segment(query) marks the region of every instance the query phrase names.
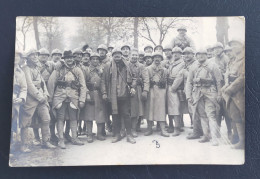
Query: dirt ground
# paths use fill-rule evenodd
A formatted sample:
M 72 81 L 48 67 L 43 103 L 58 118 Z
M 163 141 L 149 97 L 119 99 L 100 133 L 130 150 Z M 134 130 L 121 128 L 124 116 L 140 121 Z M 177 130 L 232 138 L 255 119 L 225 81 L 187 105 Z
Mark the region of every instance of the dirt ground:
M 231 146 L 227 138 L 227 130 L 224 122 L 222 122 L 220 144 L 219 146 L 212 146 L 211 143 L 204 143 L 202 144 L 197 141 L 200 139 L 192 140 L 187 140 L 186 137 L 192 130 L 190 127 L 190 119 L 185 115 L 184 121 L 185 125 L 184 130 L 179 137 L 162 137 L 159 132 L 156 132 L 155 127 L 153 135 L 149 136 L 143 136 L 146 126 L 146 122 L 141 126 L 142 130 L 136 140 L 136 144 L 131 144 L 126 142 L 126 138 L 115 144 L 111 143 L 112 137 L 109 133 L 105 141 L 99 141 L 95 139 L 93 143 L 87 143 L 86 136 L 80 136 L 80 139 L 86 144 L 82 146 L 76 146 L 69 143 L 66 145 L 67 149 L 52 149 L 54 150 L 43 149 L 39 146 L 31 146 L 32 152 L 30 153 L 20 153 L 19 150 L 15 150 L 12 157 L 10 158 L 9 165 L 13 167 L 28 166 L 65 166 L 100 165 L 132 165 L 155 164 L 234 164 L 244 164 L 244 150 L 237 150 L 231 149 Z M 93 131 L 96 132 L 96 126 Z

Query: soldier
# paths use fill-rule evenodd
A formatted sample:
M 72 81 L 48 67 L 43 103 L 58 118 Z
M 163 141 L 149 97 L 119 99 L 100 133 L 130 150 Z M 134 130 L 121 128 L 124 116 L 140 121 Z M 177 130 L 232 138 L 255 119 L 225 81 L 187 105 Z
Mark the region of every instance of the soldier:
M 30 149 L 28 147 L 29 138 L 28 133 L 29 127 L 32 121 L 32 117 L 36 111 L 40 121 L 41 130 L 42 136 L 42 143 L 43 147 L 50 148 L 56 148 L 49 142 L 50 138 L 50 131 L 49 127 L 50 119 L 49 110 L 48 97 L 48 93 L 45 82 L 37 66 L 39 64 L 38 57 L 39 52 L 35 50 L 30 50 L 27 54 L 27 66 L 24 66 L 23 69 L 25 75 L 27 86 L 27 95 L 25 104 L 21 107 L 21 137 L 22 141 L 21 150 L 23 152 L 30 152 Z
M 82 49 L 77 48 L 75 49 L 74 49 L 72 53 L 73 53 L 75 64 L 76 62 L 76 66 L 80 66 L 80 65 L 82 61 L 83 54 L 81 50 Z
M 64 123 L 66 112 L 68 112 L 69 118 L 70 127 L 72 135 L 72 141 L 71 139 L 72 144 L 77 145 L 84 145 L 84 143 L 80 141 L 77 137 L 77 121 L 79 113 L 79 109 L 84 107 L 85 103 L 86 94 L 87 92 L 85 83 L 84 76 L 81 69 L 77 66 L 75 61 L 72 59 L 76 57 L 73 56 L 71 51 L 64 51 L 62 59 L 64 59 L 63 65 L 58 69 L 53 72 L 48 82 L 48 88 L 50 95 L 50 100 L 52 103 L 52 109 L 57 120 L 57 128 L 59 139 L 58 146 L 63 149 L 65 149 L 64 138 L 63 133 Z
M 156 52 L 163 53 L 163 49 L 164 50 L 162 46 L 163 45 L 156 45 L 154 48 L 154 52 Z
M 145 55 L 144 51 L 139 51 L 139 57 L 138 62 L 142 64 L 146 63 L 145 62 L 144 59 L 144 55 Z
M 12 118 L 11 138 L 11 151 L 9 152 L 12 152 L 14 141 L 18 141 L 18 137 L 19 129 L 18 131 L 19 125 L 19 116 L 20 106 L 26 102 L 27 92 L 27 86 L 26 82 L 25 75 L 20 66 L 22 61 L 21 59 L 23 54 L 19 53 L 16 53 L 15 56 L 14 78 L 13 81 L 13 99 Z
M 110 45 L 109 47 L 108 45 L 108 52 L 112 53 L 112 52 L 114 48 L 114 47 Z
M 110 64 L 105 65 L 101 84 L 102 90 L 101 90 L 103 99 L 110 101 L 112 109 L 113 129 L 115 133 L 115 136 L 111 143 L 119 142 L 121 139 L 120 131 L 121 127 L 121 123 L 124 119 L 127 136 L 127 141 L 133 144 L 137 142 L 134 139 L 131 135 L 131 130 L 130 107 L 130 90 L 131 92 L 130 85 L 132 82 L 132 80 L 129 72 L 128 63 L 122 56 L 121 50 L 115 47 L 112 54 L 113 59 Z
M 82 65 L 86 67 L 88 67 L 90 64 L 90 52 L 86 50 L 87 51 L 82 52 L 83 55 L 82 60 Z
M 130 45 L 124 44 L 121 48 L 122 53 L 123 57 L 126 61 L 129 61 L 131 50 L 131 49 Z
M 149 75 L 150 81 L 150 85 L 149 96 L 147 101 L 148 109 L 146 112 L 146 117 L 148 125 L 148 127 L 147 132 L 143 135 L 147 136 L 151 135 L 153 133 L 152 129 L 152 125 L 153 121 L 157 121 L 159 123 L 161 130 L 161 135 L 165 137 L 169 137 L 169 135 L 164 131 L 165 129 L 166 117 L 166 89 L 167 71 L 168 70 L 163 67 L 162 68 L 161 62 L 163 58 L 162 54 L 158 52 L 157 52 L 153 54 L 154 63 L 150 66 L 148 68 Z
M 90 143 L 94 142 L 93 141 L 92 129 L 93 127 L 93 121 L 96 121 L 97 125 L 97 140 L 101 140 L 101 141 L 105 140 L 103 133 L 105 125 L 104 125 L 108 117 L 106 104 L 104 103 L 102 99 L 101 88 L 101 80 L 103 72 L 103 68 L 100 64 L 100 57 L 98 53 L 92 53 L 90 59 L 90 66 L 86 69 L 84 73 L 85 77 L 86 85 L 89 91 L 90 97 L 91 98 L 86 100 L 86 104 L 82 111 L 84 118 L 85 122 L 86 120 L 88 134 L 87 141 Z
M 147 53 L 151 53 L 152 55 L 153 51 L 153 47 L 150 45 L 146 45 L 144 48 L 144 52 Z
M 145 67 L 146 67 L 150 66 L 153 62 L 152 54 L 150 53 L 145 53 L 144 59 L 145 63 Z
M 220 92 L 221 86 L 222 76 L 220 71 L 218 67 L 212 63 L 207 60 L 207 54 L 206 50 L 202 49 L 197 52 L 196 57 L 199 63 L 194 64 L 190 70 L 189 73 L 186 86 L 186 93 L 188 101 L 193 105 L 194 116 L 197 115 L 201 120 L 202 128 L 204 133 L 203 138 L 198 142 L 204 143 L 210 141 L 210 133 L 212 138 L 212 145 L 215 146 L 219 145 L 217 140 L 217 136 L 219 131 L 219 127 L 217 123 L 217 118 L 218 110 L 220 109 L 219 104 L 220 99 L 221 101 L 221 90 Z
M 134 88 L 135 93 L 133 93 L 130 100 L 131 106 L 131 111 L 132 129 L 132 133 L 133 137 L 137 137 L 137 129 L 138 121 L 139 117 L 143 117 L 144 115 L 144 105 L 143 101 L 146 101 L 149 89 L 149 77 L 148 72 L 144 65 L 140 64 L 138 61 L 139 56 L 137 51 L 132 51 L 129 66 L 130 71 L 132 78 L 132 82 L 131 86 L 133 90 Z
M 209 45 L 209 46 L 206 47 L 208 59 L 210 59 L 214 57 L 214 52 L 213 47 Z
M 165 52 L 166 59 L 162 62 L 162 66 L 167 69 L 169 68 L 170 64 L 172 64 L 173 59 L 172 61 L 173 55 L 172 54 L 172 50 L 171 46 L 167 45 L 169 46 L 165 46 L 163 50 L 164 54 Z
M 214 52 L 215 56 L 211 61 L 217 65 L 221 72 L 223 79 L 224 79 L 224 75 L 226 72 L 227 65 L 229 61 L 229 58 L 225 55 L 224 50 L 224 49 L 223 45 L 219 42 L 217 42 L 213 47 Z M 225 102 L 223 99 L 220 103 L 220 112 L 218 115 L 218 121 L 217 121 L 219 126 L 221 126 L 222 115 L 225 119 L 226 125 L 227 126 L 228 134 L 227 134 L 229 139 L 231 139 L 232 134 L 231 127 L 231 120 L 229 116 L 228 115 Z M 224 80 L 223 80 L 221 84 L 221 87 L 225 86 L 224 85 Z
M 229 56 L 230 60 L 226 71 L 225 78 L 226 84 L 222 88 L 222 93 L 227 105 L 227 109 L 232 120 L 232 123 L 234 127 L 234 129 L 237 129 L 238 134 L 239 138 L 239 142 L 232 147 L 235 149 L 244 149 L 245 139 L 245 64 L 244 47 L 242 43 L 240 41 L 236 40 L 231 40 L 228 44 L 231 46 L 232 50 L 227 50 L 226 53 Z
M 61 60 L 62 54 L 60 50 L 58 49 L 54 49 L 51 53 L 51 62 L 52 60 L 55 64 Z
M 177 29 L 177 30 L 179 34 L 173 39 L 171 43 L 173 48 L 177 46 L 178 47 L 180 47 L 183 51 L 186 47 L 190 47 L 194 49 L 195 49 L 194 43 L 193 43 L 192 39 L 188 36 L 186 35 L 187 31 L 187 28 L 185 26 L 181 26 L 181 27 Z
M 181 114 L 182 116 L 181 109 L 181 101 L 183 101 L 184 96 L 183 92 L 184 88 L 184 82 L 183 82 L 177 86 L 173 86 L 173 84 L 179 72 L 179 71 L 183 70 L 185 64 L 182 59 L 181 57 L 182 53 L 182 50 L 178 47 L 174 47 L 171 52 L 170 50 L 165 51 L 165 54 L 167 58 L 171 58 L 172 59 L 168 60 L 170 64 L 169 64 L 167 80 L 167 108 L 169 119 L 169 125 L 168 132 L 170 133 L 174 132 L 173 136 L 177 136 L 180 135 L 181 129 Z M 175 127 L 173 131 L 173 128 L 173 119 L 175 123 Z M 173 88 L 175 89 L 173 91 L 172 87 Z

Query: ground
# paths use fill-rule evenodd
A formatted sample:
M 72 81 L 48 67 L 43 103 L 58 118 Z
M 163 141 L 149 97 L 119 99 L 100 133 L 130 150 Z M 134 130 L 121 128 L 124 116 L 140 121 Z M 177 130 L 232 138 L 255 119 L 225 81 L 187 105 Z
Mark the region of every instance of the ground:
M 63 166 L 96 165 L 133 165 L 156 164 L 235 164 L 244 164 L 244 150 L 239 150 L 231 149 L 231 145 L 228 141 L 226 127 L 224 122 L 222 122 L 220 144 L 219 146 L 212 146 L 211 143 L 204 143 L 202 144 L 197 141 L 200 139 L 192 140 L 187 140 L 186 137 L 192 130 L 190 127 L 190 122 L 187 116 L 185 116 L 184 124 L 185 122 L 184 132 L 182 132 L 180 136 L 176 137 L 171 136 L 169 137 L 164 137 L 160 136 L 160 132 L 156 132 L 154 127 L 153 135 L 149 136 L 143 136 L 146 126 L 146 122 L 142 126 L 142 131 L 136 139 L 136 144 L 131 144 L 126 142 L 126 138 L 115 144 L 111 143 L 112 137 L 109 133 L 105 141 L 99 141 L 95 139 L 93 143 L 87 143 L 86 136 L 80 136 L 80 139 L 86 144 L 82 146 L 76 146 L 69 143 L 66 145 L 67 149 L 52 149 L 54 150 L 43 149 L 39 146 L 32 146 L 32 153 L 20 153 L 17 150 L 10 159 L 10 166 L 16 167 L 23 166 Z

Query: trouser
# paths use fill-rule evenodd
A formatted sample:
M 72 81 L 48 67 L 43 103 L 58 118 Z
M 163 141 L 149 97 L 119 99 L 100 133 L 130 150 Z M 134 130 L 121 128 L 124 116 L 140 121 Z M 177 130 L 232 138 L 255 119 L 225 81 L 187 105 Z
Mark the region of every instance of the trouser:
M 232 123 L 233 131 L 235 135 L 238 134 L 239 136 L 240 141 L 242 137 L 242 140 L 244 140 L 244 130 L 245 120 L 243 116 L 241 116 L 241 113 L 236 105 L 233 101 L 234 100 L 231 100 L 229 106 L 229 110 L 228 110 L 230 117 L 232 121 Z
M 200 117 L 203 131 L 205 137 L 209 138 L 209 131 L 210 131 L 212 139 L 212 140 L 216 140 L 218 135 L 219 129 L 219 127 L 217 123 L 216 108 L 215 104 L 207 97 L 206 96 L 202 96 L 198 102 L 196 111 L 199 116 Z
M 52 110 L 50 110 L 50 132 L 51 136 L 55 136 L 55 128 L 56 122 L 57 122 Z
M 197 136 L 201 136 L 203 133 L 202 125 L 201 122 L 202 124 L 200 117 L 199 118 L 198 113 L 195 113 L 195 116 L 193 120 L 193 134 Z
M 132 124 L 132 128 L 135 132 L 136 131 L 139 119 L 139 117 L 131 117 Z
M 173 119 L 174 121 L 176 129 L 177 128 L 181 128 L 182 127 L 181 124 L 181 115 L 171 115 L 167 116 L 169 117 L 169 127 L 173 127 Z
M 47 103 L 42 103 L 44 104 L 39 104 L 36 106 L 27 108 L 27 104 L 26 106 L 25 104 L 21 111 L 21 126 L 22 124 L 21 133 L 21 138 L 22 144 L 28 144 L 28 134 L 30 123 L 31 125 L 32 118 L 35 112 L 36 111 L 41 122 L 40 126 L 41 128 L 42 137 L 42 141 L 45 142 L 49 141 L 50 135 L 50 131 L 49 126 L 50 120 L 49 109 Z
M 112 114 L 113 126 L 113 130 L 114 130 L 116 135 L 119 135 L 122 128 L 121 126 L 122 122 L 124 122 L 125 128 L 122 129 L 126 129 L 126 132 L 129 136 L 131 133 L 131 127 L 132 127 L 130 115 L 130 104 L 128 99 L 124 100 L 117 100 L 118 112 L 118 114 Z
M 231 119 L 228 113 L 226 108 L 226 104 L 224 100 L 220 103 L 220 112 L 221 113 L 217 114 L 217 122 L 220 128 L 221 124 L 222 116 L 224 116 L 226 125 L 227 127 L 228 132 L 230 133 L 231 131 Z
M 68 122 L 69 122 L 72 136 L 73 139 L 77 138 L 77 117 L 78 109 L 74 109 L 70 107 L 70 103 L 68 102 L 63 102 L 61 107 L 58 109 L 57 110 L 57 128 L 59 137 L 62 141 L 64 139 L 63 132 L 64 127 L 64 123 L 66 111 L 68 111 L 69 117 L 69 121 L 65 121 Z

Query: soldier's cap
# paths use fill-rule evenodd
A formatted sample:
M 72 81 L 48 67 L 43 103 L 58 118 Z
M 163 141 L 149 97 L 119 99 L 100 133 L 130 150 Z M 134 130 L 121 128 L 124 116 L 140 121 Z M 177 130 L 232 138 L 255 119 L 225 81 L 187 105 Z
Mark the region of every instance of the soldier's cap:
M 139 56 L 144 56 L 145 55 L 144 51 L 140 50 L 139 51 Z
M 71 50 L 66 50 L 63 52 L 63 56 L 60 58 L 64 59 L 67 58 L 71 58 L 72 56 L 72 58 L 76 56 L 74 55 L 73 55 Z
M 218 43 L 214 44 L 213 49 L 216 48 L 221 47 L 219 48 L 224 48 L 223 44 L 220 42 L 216 42 Z
M 109 45 L 108 48 L 115 48 L 111 45 Z
M 169 45 L 166 45 L 163 49 L 164 53 L 166 51 L 172 51 L 172 46 L 168 44 Z
M 82 54 L 89 54 L 89 56 L 91 56 L 91 52 L 90 52 L 86 50 L 87 51 L 82 52 Z
M 158 52 L 154 52 L 152 56 L 152 58 L 156 58 L 154 57 L 159 56 L 163 59 L 163 57 L 162 53 Z
M 151 45 L 146 45 L 144 48 L 144 52 L 146 48 L 152 48 L 153 50 L 153 46 Z
M 82 50 L 79 48 L 75 48 L 77 49 L 74 49 L 72 53 L 74 54 L 72 55 L 77 54 L 82 54 Z
M 207 52 L 205 48 L 200 48 L 202 49 L 197 50 L 196 55 L 199 54 L 206 54 L 207 56 Z
M 182 27 L 181 25 L 178 29 L 177 27 L 177 31 L 183 30 L 187 32 L 187 28 L 186 27 L 182 25 Z
M 237 43 L 241 45 L 242 46 L 243 46 L 243 42 L 241 40 L 233 38 L 234 39 L 231 39 L 228 43 L 229 46 L 231 46 L 231 43 Z
M 51 53 L 51 55 L 58 54 L 62 55 L 62 52 L 58 49 L 54 49 Z
M 194 54 L 194 50 L 190 47 L 186 47 L 182 52 L 183 53 L 190 53 Z
M 145 53 L 144 58 L 148 57 L 152 57 L 152 54 L 150 53 Z
M 232 47 L 231 47 L 228 45 L 226 45 L 224 51 L 232 51 Z
M 86 51 L 87 53 L 88 51 L 90 55 L 92 53 L 92 49 L 91 48 L 87 48 Z
M 39 51 L 39 55 L 48 55 L 49 56 L 50 55 L 49 51 L 45 48 L 41 48 Z
M 100 49 L 106 50 L 104 51 L 108 52 L 107 47 L 105 44 L 100 44 L 97 49 L 97 53 Z
M 131 49 L 130 45 L 126 44 L 125 44 L 121 47 L 121 51 L 123 47 L 128 47 L 131 51 Z
M 182 53 L 182 49 L 179 47 L 175 47 L 172 49 L 172 53 Z
M 92 54 L 91 52 L 90 59 L 92 59 L 92 57 L 98 57 L 100 60 L 100 55 L 98 53 L 94 52 Z
M 34 53 L 39 54 L 39 53 L 40 52 L 35 49 L 31 49 L 26 53 L 26 57 L 28 57 L 32 54 L 36 54 Z
M 112 52 L 112 56 L 116 53 L 120 53 L 122 56 L 122 53 L 121 48 L 117 47 L 115 48 L 114 48 Z
M 161 47 L 163 50 L 163 46 L 161 45 L 157 45 L 154 47 L 154 51 L 157 49 L 155 48 Z

